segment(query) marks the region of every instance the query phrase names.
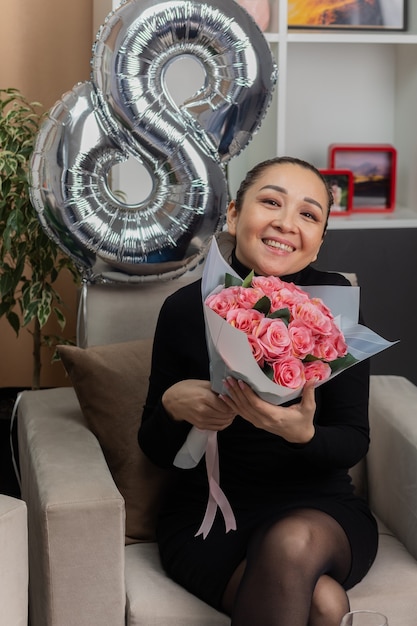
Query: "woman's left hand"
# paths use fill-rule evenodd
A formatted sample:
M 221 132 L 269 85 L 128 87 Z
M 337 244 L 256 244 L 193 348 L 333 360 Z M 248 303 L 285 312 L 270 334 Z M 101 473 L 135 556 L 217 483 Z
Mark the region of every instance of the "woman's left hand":
M 223 401 L 240 416 L 257 427 L 282 437 L 289 442 L 302 444 L 307 443 L 314 437 L 315 430 L 313 421 L 316 407 L 314 388 L 314 380 L 305 384 L 300 401 L 287 407 L 274 405 L 263 400 L 243 381 L 228 377 L 224 382 L 228 394 L 219 395 Z

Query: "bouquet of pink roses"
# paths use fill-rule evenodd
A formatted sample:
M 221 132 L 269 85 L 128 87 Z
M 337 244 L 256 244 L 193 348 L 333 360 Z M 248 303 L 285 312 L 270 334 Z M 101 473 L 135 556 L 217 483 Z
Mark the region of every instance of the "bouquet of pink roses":
M 220 254 L 214 237 L 204 267 L 202 286 L 207 343 L 210 360 L 210 377 L 212 390 L 218 393 L 227 393 L 223 381 L 228 375 L 244 380 L 263 399 L 274 404 L 282 404 L 299 397 L 306 380 L 314 379 L 318 386 L 353 365 L 393 345 L 369 329 L 358 323 L 359 299 L 359 287 L 325 285 L 301 288 L 291 283 L 286 283 L 275 277 L 255 277 L 252 272 L 243 282 Z M 235 519 L 229 503 L 219 484 L 217 432 L 200 430 L 193 426 L 175 459 L 173 464 L 184 469 L 195 467 L 205 453 L 209 488 L 209 497 L 205 515 L 198 533 L 205 538 L 210 531 L 218 506 L 224 516 L 226 532 L 236 528 Z
M 314 298 L 293 283 L 286 283 L 276 276 L 254 276 L 252 271 L 244 281 L 240 280 L 230 274 L 225 274 L 225 286 L 221 291 L 210 294 L 205 300 L 205 304 L 235 328 L 245 333 L 255 359 L 262 370 L 272 381 L 281 386 L 299 390 L 307 380 L 326 381 L 332 373 L 352 364 L 357 360 L 350 354 L 343 334 L 330 310 L 319 297 Z

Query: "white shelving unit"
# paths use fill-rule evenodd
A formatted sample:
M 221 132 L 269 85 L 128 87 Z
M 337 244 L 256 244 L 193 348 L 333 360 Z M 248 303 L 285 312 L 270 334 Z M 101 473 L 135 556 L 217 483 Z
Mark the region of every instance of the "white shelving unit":
M 395 146 L 398 154 L 396 211 L 392 214 L 356 214 L 352 216 L 331 218 L 330 229 L 384 227 L 389 228 L 417 226 L 417 2 L 408 0 L 408 30 L 399 32 L 297 30 L 287 29 L 287 0 L 270 0 L 271 18 L 269 28 L 265 33 L 278 67 L 278 79 L 272 103 L 260 129 L 246 149 L 230 162 L 230 186 L 233 194 L 248 169 L 260 160 L 283 154 L 301 157 L 321 168 L 326 168 L 328 147 L 332 143 L 388 143 Z M 100 25 L 109 11 L 118 6 L 120 0 L 94 0 L 94 29 Z M 128 186 L 129 171 L 120 174 Z
M 287 28 L 287 0 L 271 0 L 271 20 L 266 36 L 275 57 L 279 71 L 276 92 L 273 103 L 261 128 L 247 149 L 233 161 L 230 167 L 233 191 L 246 170 L 261 159 L 286 154 L 305 158 L 321 168 L 327 167 L 328 146 L 332 143 L 388 143 L 394 145 L 398 152 L 397 181 L 397 208 L 394 214 L 358 214 L 345 218 L 337 216 L 331 219 L 330 228 L 360 228 L 417 226 L 417 3 L 409 0 L 407 30 L 392 32 L 359 31 L 295 30 Z

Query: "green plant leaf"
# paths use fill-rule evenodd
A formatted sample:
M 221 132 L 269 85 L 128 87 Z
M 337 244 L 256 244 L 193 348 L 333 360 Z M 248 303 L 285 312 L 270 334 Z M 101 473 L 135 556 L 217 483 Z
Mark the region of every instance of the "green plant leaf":
M 252 308 L 267 316 L 270 310 L 271 306 L 271 300 L 266 296 L 264 296 L 258 300 L 253 306 Z
M 43 286 L 41 282 L 32 280 L 30 283 L 27 283 L 27 288 L 28 286 L 27 292 L 29 300 L 29 302 L 31 301 L 38 300 L 42 299 L 42 296 Z
M 242 286 L 243 280 L 234 276 L 229 273 L 225 273 L 225 286 L 226 288 L 234 286 Z
M 272 366 L 267 363 L 264 366 L 262 369 L 263 373 L 272 381 L 274 381 L 274 375 Z
M 20 280 L 20 275 L 19 270 L 7 265 L 8 264 L 3 264 L 2 269 L 3 271 L 0 277 L 0 294 L 2 298 L 10 294 L 14 294 L 16 290 L 18 284 Z
M 10 308 L 8 303 L 5 299 L 1 299 L 0 304 L 0 318 L 8 312 Z
M 27 326 L 37 315 L 39 305 L 40 301 L 36 300 L 37 301 L 32 301 L 24 308 L 23 313 L 24 313 L 23 318 L 22 326 Z
M 250 287 L 252 283 L 252 279 L 254 278 L 254 271 L 252 270 L 245 278 L 243 281 L 242 286 L 246 288 Z
M 1 298 L 0 303 L 0 317 L 5 316 L 6 316 L 6 320 L 9 313 L 13 312 L 16 307 L 16 301 L 13 294 L 8 294 L 8 296 Z
M 354 358 L 352 354 L 348 353 L 343 357 L 339 358 L 331 362 L 329 362 L 332 372 L 335 372 L 341 369 L 345 369 L 350 366 L 353 365 L 358 362 L 358 359 Z
M 305 362 L 307 363 L 315 361 L 320 360 L 319 358 L 314 356 L 315 355 L 308 354 L 303 358 L 303 362 Z
M 289 325 L 291 314 L 290 310 L 286 307 L 285 308 L 279 309 L 275 311 L 274 311 L 268 315 L 268 318 L 274 319 L 278 319 L 278 318 L 282 319 L 287 326 Z
M 52 300 L 52 296 L 50 292 L 46 290 L 43 290 L 41 301 L 38 308 L 37 317 L 41 328 L 43 328 L 49 319 L 52 310 L 51 306 Z
M 15 332 L 17 337 L 18 336 L 20 328 L 20 320 L 18 316 L 15 312 L 11 311 L 6 315 L 6 318 L 8 322 Z
M 10 291 L 10 287 L 12 283 L 11 279 L 10 274 L 3 271 L 0 276 L 0 297 L 3 299 L 8 293 Z M 4 268 L 6 264 L 2 264 L 1 269 L 4 270 Z
M 58 323 L 62 331 L 64 329 L 66 325 L 66 319 L 64 315 L 60 309 L 56 307 L 54 307 L 53 310 L 56 317 Z

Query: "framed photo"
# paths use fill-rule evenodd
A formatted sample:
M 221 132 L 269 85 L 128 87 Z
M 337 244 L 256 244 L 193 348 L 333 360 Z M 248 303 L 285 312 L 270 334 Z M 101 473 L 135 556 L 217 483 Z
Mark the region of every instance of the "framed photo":
M 396 151 L 393 146 L 376 144 L 372 145 L 333 145 L 329 147 L 329 168 L 350 170 L 353 175 L 353 189 L 352 212 L 390 212 L 394 210 L 395 206 L 396 178 Z
M 333 194 L 334 202 L 330 211 L 330 215 L 341 216 L 345 216 L 352 212 L 353 186 L 353 175 L 350 170 L 338 169 L 322 169 L 320 171 L 326 180 Z
M 361 29 L 376 30 L 406 30 L 407 0 L 288 0 L 288 28 L 344 29 L 355 30 Z

